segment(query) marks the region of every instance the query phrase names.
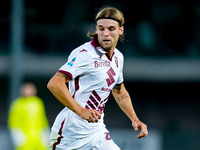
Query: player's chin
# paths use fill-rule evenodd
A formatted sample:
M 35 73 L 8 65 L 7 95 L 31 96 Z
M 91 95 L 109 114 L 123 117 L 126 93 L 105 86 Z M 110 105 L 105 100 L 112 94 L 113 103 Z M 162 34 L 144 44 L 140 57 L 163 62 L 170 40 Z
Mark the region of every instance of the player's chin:
M 112 47 L 113 46 L 108 45 L 104 45 L 102 46 L 105 51 L 109 51 Z

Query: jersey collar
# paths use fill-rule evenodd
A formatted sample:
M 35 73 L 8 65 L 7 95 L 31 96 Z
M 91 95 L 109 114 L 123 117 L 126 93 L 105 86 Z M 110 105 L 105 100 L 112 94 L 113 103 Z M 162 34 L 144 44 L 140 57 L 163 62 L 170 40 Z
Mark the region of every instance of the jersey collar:
M 92 45 L 101 53 L 105 54 L 106 52 L 100 45 L 97 40 L 97 39 L 96 35 L 95 38 L 94 36 L 91 42 Z

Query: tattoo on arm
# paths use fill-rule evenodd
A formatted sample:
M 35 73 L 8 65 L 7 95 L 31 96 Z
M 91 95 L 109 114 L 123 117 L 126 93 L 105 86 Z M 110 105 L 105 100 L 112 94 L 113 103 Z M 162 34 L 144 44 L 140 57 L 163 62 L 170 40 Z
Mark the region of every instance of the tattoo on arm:
M 121 84 L 117 84 L 112 88 L 114 89 L 121 90 Z
M 68 75 L 58 72 L 57 75 L 66 79 L 67 80 L 69 80 L 70 79 Z
M 118 103 L 124 99 L 128 97 L 125 93 L 124 95 L 121 96 L 116 99 L 117 104 Z

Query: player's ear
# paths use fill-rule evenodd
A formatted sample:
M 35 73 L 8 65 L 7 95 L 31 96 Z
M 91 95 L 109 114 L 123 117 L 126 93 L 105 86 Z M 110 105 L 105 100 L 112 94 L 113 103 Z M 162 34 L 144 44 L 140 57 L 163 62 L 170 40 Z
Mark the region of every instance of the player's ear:
M 97 24 L 96 26 L 95 32 L 97 35 Z
M 121 36 L 123 34 L 124 30 L 124 26 L 121 26 L 119 29 L 119 36 Z

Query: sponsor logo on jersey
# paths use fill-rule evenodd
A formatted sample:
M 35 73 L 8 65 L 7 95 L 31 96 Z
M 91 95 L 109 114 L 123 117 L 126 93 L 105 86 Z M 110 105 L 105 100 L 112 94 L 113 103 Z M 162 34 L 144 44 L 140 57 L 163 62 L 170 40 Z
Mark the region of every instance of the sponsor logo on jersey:
M 106 92 L 111 92 L 111 89 L 107 88 L 104 88 L 104 87 L 100 90 Z
M 94 61 L 95 68 L 102 67 L 110 67 L 110 62 L 108 61 L 102 61 L 104 62 L 100 61 Z
M 74 57 L 71 61 L 66 64 L 69 65 L 71 67 L 72 67 L 76 59 L 76 57 Z

